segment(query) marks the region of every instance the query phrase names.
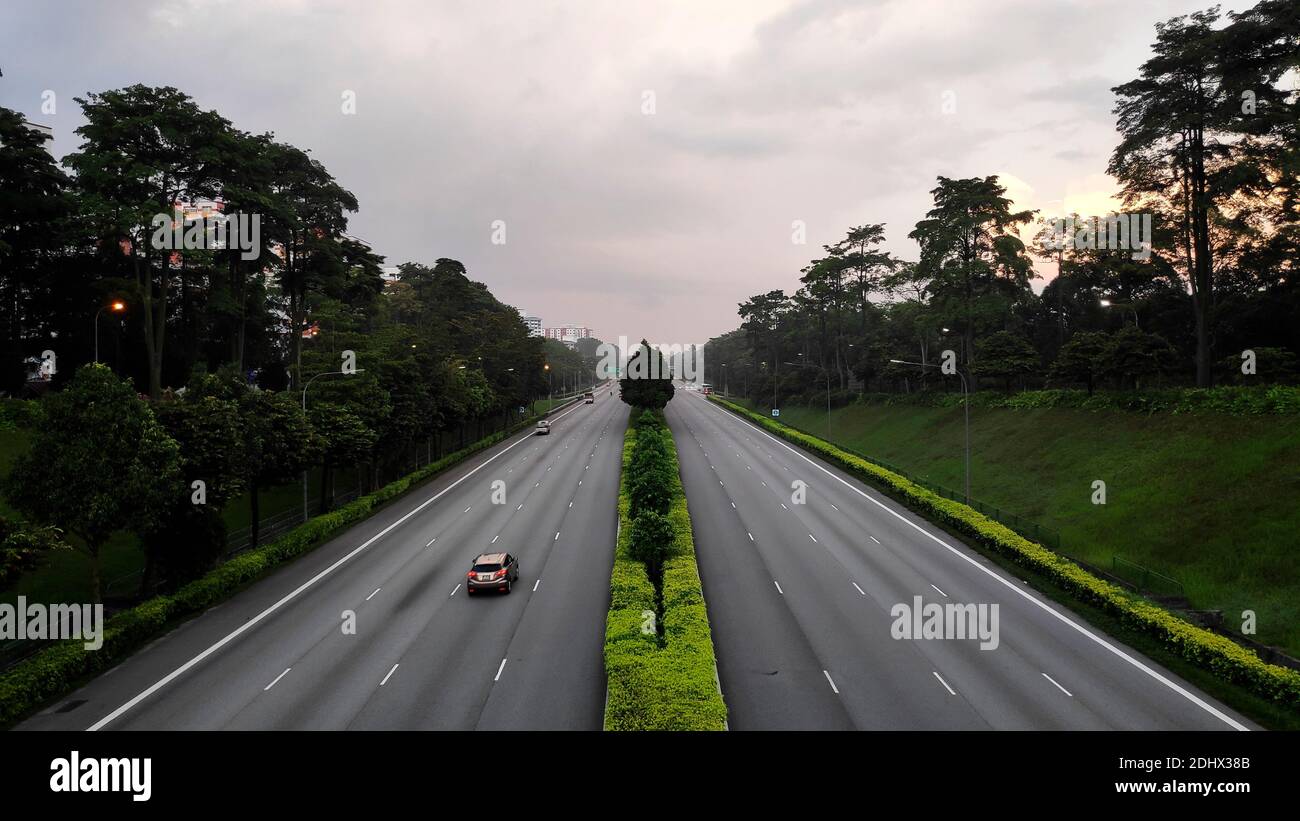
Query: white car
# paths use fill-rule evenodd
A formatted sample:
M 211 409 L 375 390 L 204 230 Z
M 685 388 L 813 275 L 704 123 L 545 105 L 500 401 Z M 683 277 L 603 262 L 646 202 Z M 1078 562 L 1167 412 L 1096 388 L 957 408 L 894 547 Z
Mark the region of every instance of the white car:
M 535 428 L 535 435 L 549 435 L 551 422 L 544 420 L 539 420 Z

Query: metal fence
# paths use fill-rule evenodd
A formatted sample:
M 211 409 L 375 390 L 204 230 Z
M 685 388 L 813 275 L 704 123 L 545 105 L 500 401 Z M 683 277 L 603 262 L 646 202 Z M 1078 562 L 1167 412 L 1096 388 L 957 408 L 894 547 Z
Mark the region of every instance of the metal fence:
M 322 507 L 321 498 L 311 499 L 308 505 L 308 517 L 304 517 L 303 509 L 299 506 L 262 519 L 259 525 L 259 542 L 263 544 L 303 523 L 309 517 L 319 515 Z M 251 547 L 251 526 L 228 533 L 225 552 L 222 557 L 222 562 L 234 557 Z M 361 496 L 359 488 L 335 493 L 333 497 L 333 508 L 340 507 Z
M 1112 556 L 1111 574 L 1126 581 L 1140 592 L 1147 593 L 1157 597 L 1185 599 L 1185 591 L 1183 585 L 1176 579 L 1118 556 Z

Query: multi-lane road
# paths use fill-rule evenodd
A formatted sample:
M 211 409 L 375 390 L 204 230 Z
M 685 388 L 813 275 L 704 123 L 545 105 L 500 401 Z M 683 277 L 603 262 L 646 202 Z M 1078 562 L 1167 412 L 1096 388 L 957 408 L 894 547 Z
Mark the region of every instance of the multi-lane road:
M 20 726 L 24 729 L 601 729 L 606 688 L 602 650 L 617 518 L 617 492 L 627 407 L 604 386 L 591 406 L 580 402 L 555 414 L 549 436 L 518 435 L 440 476 L 297 561 L 171 633 Z M 510 594 L 466 594 L 462 583 L 475 555 L 496 550 L 519 556 L 521 577 Z M 493 499 L 493 482 L 504 482 L 505 500 Z
M 179 628 L 19 726 L 28 729 L 601 729 L 605 694 L 602 648 L 616 528 L 621 445 L 629 410 L 606 386 L 591 405 L 580 403 L 556 413 L 549 437 L 523 433 L 471 458 L 303 557 Z M 688 391 L 679 391 L 666 408 L 681 466 L 731 729 L 1253 729 L 1255 725 L 1143 656 L 1101 633 L 943 532 L 853 478 Z M 998 605 L 997 646 L 982 650 L 979 640 L 894 638 L 892 608 L 918 598 L 925 604 Z M 491 550 L 514 553 L 522 575 L 511 594 L 466 596 L 463 581 L 474 556 Z
M 688 391 L 678 391 L 666 410 L 678 452 L 731 729 L 1254 729 L 1254 724 L 1141 655 L 1097 631 L 961 543 L 855 479 Z M 893 638 L 894 606 L 913 605 L 918 595 L 924 604 L 998 604 L 998 646 L 983 650 L 977 640 Z M 795 481 L 807 485 L 803 504 L 795 501 Z

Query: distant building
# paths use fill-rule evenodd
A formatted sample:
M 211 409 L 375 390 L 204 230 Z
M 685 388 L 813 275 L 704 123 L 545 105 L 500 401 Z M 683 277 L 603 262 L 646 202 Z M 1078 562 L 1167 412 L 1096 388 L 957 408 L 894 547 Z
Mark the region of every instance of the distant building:
M 400 281 L 400 269 L 396 266 L 381 266 L 381 277 L 386 288 Z
M 31 130 L 43 136 L 47 140 L 53 140 L 54 134 L 52 127 L 30 122 L 31 121 L 24 120 L 24 124 Z
M 530 315 L 521 309 L 519 309 L 521 319 L 528 329 L 530 336 L 538 337 L 543 336 L 542 320 L 538 317 Z
M 584 326 L 567 325 L 542 329 L 542 333 L 544 337 L 557 340 L 570 347 L 574 346 L 581 339 L 593 337 L 592 330 Z

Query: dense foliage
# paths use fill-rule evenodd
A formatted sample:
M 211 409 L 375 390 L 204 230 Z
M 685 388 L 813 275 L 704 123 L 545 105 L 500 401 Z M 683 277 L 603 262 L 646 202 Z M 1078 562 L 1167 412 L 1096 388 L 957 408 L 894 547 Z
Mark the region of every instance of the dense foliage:
M 78 97 L 84 119 L 78 148 L 57 164 L 42 137 L 15 112 L 0 108 L 0 371 L 0 396 L 45 395 L 47 422 L 38 422 L 39 411 L 7 412 L 0 425 L 32 429 L 32 454 L 18 462 L 5 496 L 35 522 L 59 526 L 94 559 L 109 533 L 133 529 L 146 554 L 143 594 L 160 584 L 173 588 L 209 568 L 224 548 L 223 510 L 248 495 L 254 547 L 259 537 L 259 493 L 319 467 L 321 511 L 333 506 L 335 476 L 342 468 L 359 474 L 359 493 L 518 421 L 535 399 L 589 386 L 595 356 L 529 334 L 516 309 L 500 302 L 455 259 L 403 264 L 385 277 L 382 257 L 348 232 L 348 216 L 360 207 L 355 197 L 309 152 L 266 135 L 249 134 L 174 88 L 135 85 Z M 213 242 L 192 218 L 206 215 L 257 223 L 258 230 Z M 53 365 L 52 381 L 33 377 Z M 177 228 L 186 242 L 167 244 Z
M 1134 80 L 1113 88 L 1120 141 L 1106 169 L 1118 182 L 1127 215 L 1151 215 L 1150 251 L 1110 247 L 1082 220 L 1106 215 L 1050 214 L 1016 210 L 998 177 L 938 178 L 931 208 L 907 234 L 921 249 L 917 261 L 902 260 L 881 249 L 886 236 L 883 224 L 856 225 L 802 270 L 801 287 L 793 295 L 777 290 L 754 295 L 739 305 L 740 329 L 711 340 L 705 351 L 706 381 L 770 406 L 795 397 L 810 401 L 863 391 L 959 390 L 959 376 L 937 370 L 946 350 L 973 388 L 1062 387 L 1129 389 L 1216 384 L 1294 384 L 1299 382 L 1300 298 L 1300 95 L 1292 80 L 1300 61 L 1300 19 L 1291 0 L 1263 0 L 1247 11 L 1221 16 L 1217 8 L 1158 25 L 1152 55 Z M 1035 278 L 1051 279 L 1039 291 L 1031 286 Z

